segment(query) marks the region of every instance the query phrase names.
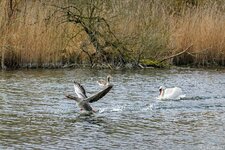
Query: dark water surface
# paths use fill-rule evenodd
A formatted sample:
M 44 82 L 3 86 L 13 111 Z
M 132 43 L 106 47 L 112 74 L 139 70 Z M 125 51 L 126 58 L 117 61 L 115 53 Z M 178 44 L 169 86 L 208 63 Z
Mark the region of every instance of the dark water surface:
M 71 70 L 28 70 L 0 72 L 0 149 L 109 149 L 197 149 L 225 149 L 225 71 L 186 69 L 154 70 L 124 71 L 95 70 L 81 69 L 73 69 Z M 72 81 L 75 80 L 82 83 L 86 89 L 89 96 L 102 89 L 97 85 L 96 81 L 106 77 L 109 73 L 113 76 L 112 82 L 114 85 L 113 89 L 102 99 L 97 102 L 92 104 L 95 109 L 99 110 L 98 113 L 91 115 L 80 114 L 75 102 L 64 97 L 64 93 L 74 94 Z M 179 100 L 156 100 L 159 93 L 158 89 L 161 84 L 167 87 L 180 86 L 186 95 L 186 98 Z

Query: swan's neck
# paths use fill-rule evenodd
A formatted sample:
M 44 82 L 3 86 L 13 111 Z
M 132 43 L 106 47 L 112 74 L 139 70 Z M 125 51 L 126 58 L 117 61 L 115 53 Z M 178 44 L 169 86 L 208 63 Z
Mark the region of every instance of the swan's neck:
M 163 97 L 164 95 L 164 89 L 161 89 L 160 92 L 160 97 Z
M 107 77 L 107 83 L 111 82 L 110 81 L 110 77 Z

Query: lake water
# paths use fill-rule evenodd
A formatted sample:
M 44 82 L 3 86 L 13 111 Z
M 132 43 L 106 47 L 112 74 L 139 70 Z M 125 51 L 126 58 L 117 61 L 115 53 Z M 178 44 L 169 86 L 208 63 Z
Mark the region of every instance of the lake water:
M 178 69 L 160 70 L 154 69 L 131 71 L 132 70 L 120 71 L 77 69 L 65 69 L 63 70 L 23 70 L 0 72 L 0 149 L 92 149 L 148 149 L 189 149 L 193 150 L 206 149 L 225 149 L 225 70 L 217 71 L 213 70 L 189 69 Z M 96 103 L 91 104 L 98 113 L 91 115 L 87 115 L 81 114 L 74 101 L 66 99 L 64 94 L 71 94 L 75 96 L 73 88 L 73 81 L 75 80 L 81 83 L 87 91 L 87 95 L 91 95 L 103 89 L 97 85 L 96 80 L 105 79 L 108 74 L 112 75 L 113 89 L 104 97 Z M 180 100 L 159 100 L 156 98 L 159 94 L 158 88 L 162 85 L 169 87 L 177 86 L 181 87 L 187 98 Z

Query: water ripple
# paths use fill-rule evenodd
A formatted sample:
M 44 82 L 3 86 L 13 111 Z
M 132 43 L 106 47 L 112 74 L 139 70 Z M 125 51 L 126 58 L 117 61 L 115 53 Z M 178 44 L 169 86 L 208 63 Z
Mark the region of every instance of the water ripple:
M 225 90 L 224 83 L 225 83 L 224 72 L 217 72 L 209 70 L 182 69 L 162 70 L 113 71 L 107 70 L 98 70 L 77 69 L 73 70 L 27 70 L 0 72 L 1 83 L 0 92 L 0 149 L 75 149 L 116 149 L 224 149 L 225 145 L 224 127 L 225 121 L 225 96 L 223 92 Z M 113 89 L 102 99 L 92 105 L 99 112 L 91 115 L 80 113 L 74 101 L 69 100 L 64 97 L 64 92 L 74 94 L 72 81 L 76 80 L 84 85 L 89 96 L 102 89 L 96 83 L 97 80 L 104 78 L 109 74 L 113 76 L 112 82 L 114 85 Z M 162 85 L 169 87 L 178 86 L 182 88 L 187 97 L 178 100 L 157 100 L 158 92 L 158 87 Z

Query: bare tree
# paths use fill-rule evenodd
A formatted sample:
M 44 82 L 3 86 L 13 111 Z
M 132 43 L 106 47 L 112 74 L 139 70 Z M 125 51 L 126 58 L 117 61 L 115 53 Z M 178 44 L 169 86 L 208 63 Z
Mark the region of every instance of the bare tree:
M 126 56 L 126 52 L 127 54 L 128 50 L 124 44 L 115 36 L 110 27 L 110 25 L 104 16 L 109 10 L 110 8 L 109 3 L 110 5 L 110 0 L 70 0 L 68 6 L 54 6 L 57 7 L 64 15 L 64 19 L 66 19 L 62 22 L 70 22 L 81 27 L 81 28 L 87 35 L 91 44 L 93 45 L 96 51 L 96 52 L 91 55 L 85 51 L 84 52 L 89 55 L 88 56 L 91 63 L 95 63 L 92 61 L 101 59 L 102 62 L 106 62 L 109 63 L 113 59 L 108 55 L 110 55 L 107 51 L 108 47 L 109 47 L 118 53 L 118 55 L 116 62 L 123 64 L 127 63 Z M 95 59 L 94 59 L 90 57 L 95 57 Z

